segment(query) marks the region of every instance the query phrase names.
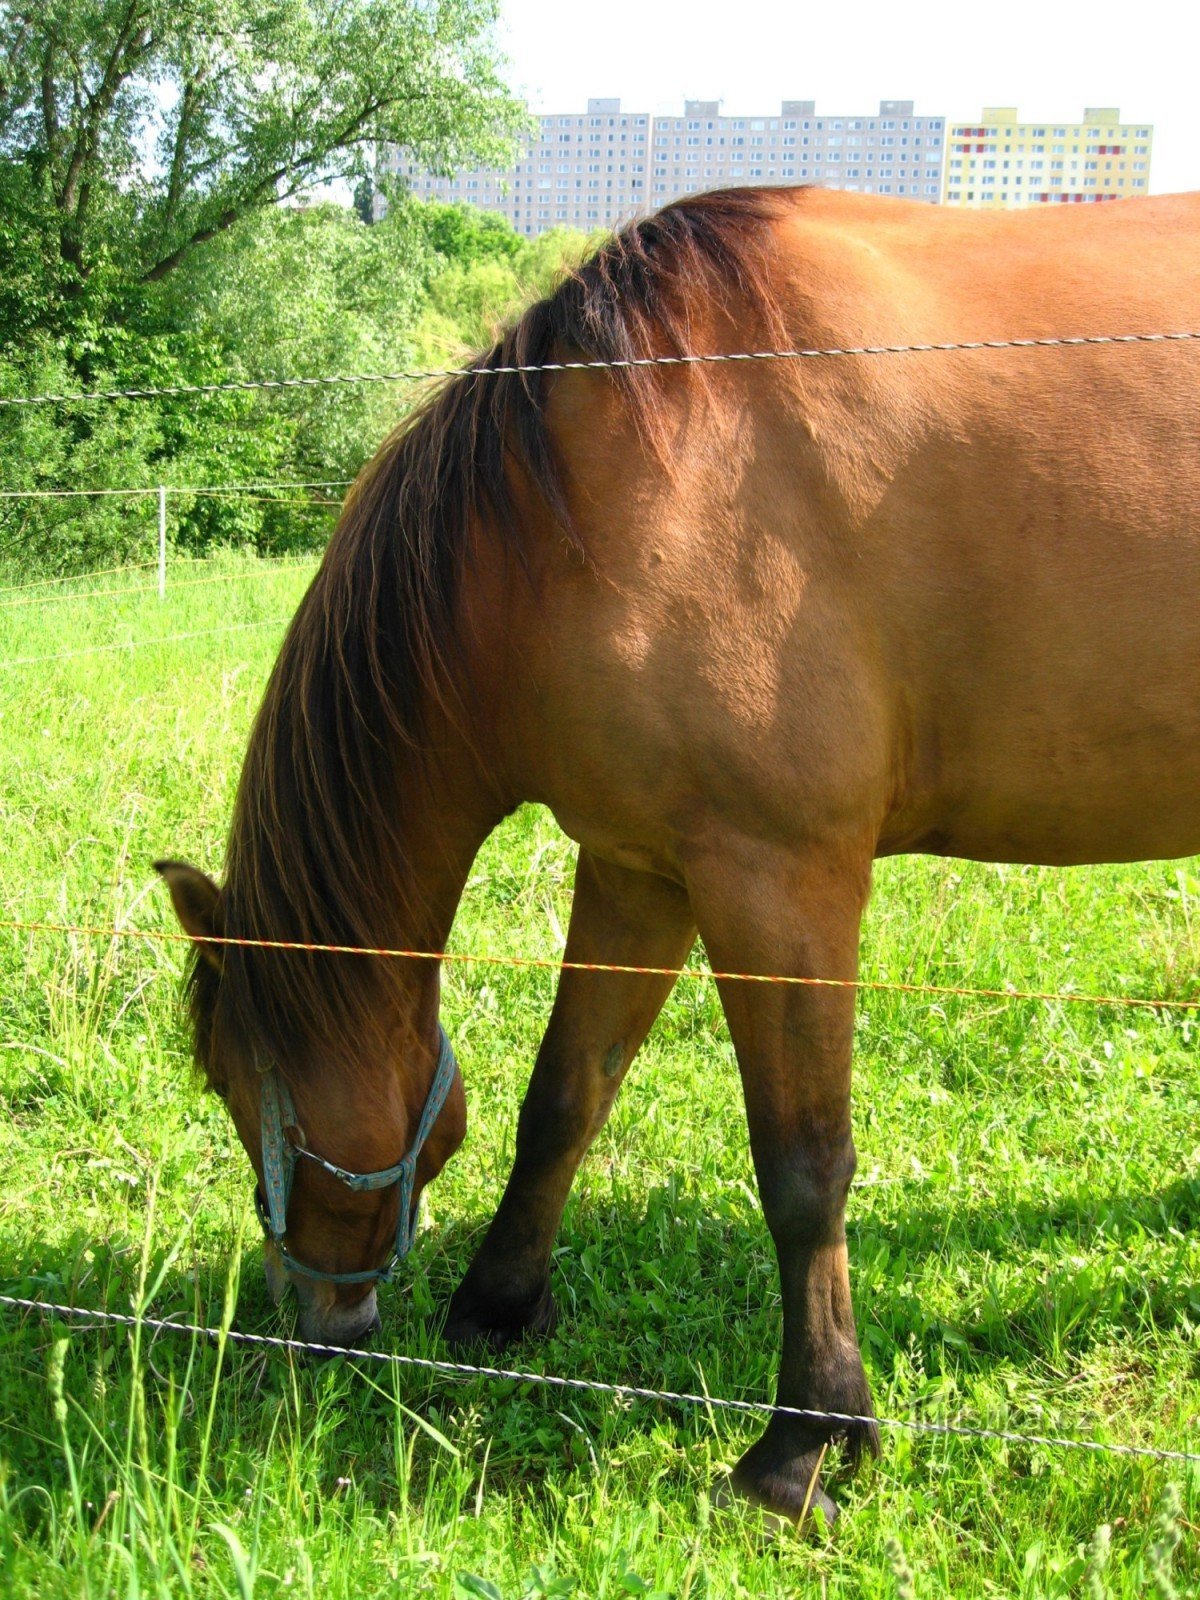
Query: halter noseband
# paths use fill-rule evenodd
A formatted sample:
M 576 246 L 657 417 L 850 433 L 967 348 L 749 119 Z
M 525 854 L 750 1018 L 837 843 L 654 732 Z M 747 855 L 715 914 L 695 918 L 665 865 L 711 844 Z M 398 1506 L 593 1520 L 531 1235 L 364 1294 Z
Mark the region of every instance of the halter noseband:
M 286 1129 L 297 1127 L 295 1108 L 288 1087 L 272 1067 L 261 1075 L 262 1170 L 265 1196 L 255 1187 L 255 1206 L 265 1234 L 273 1241 L 287 1270 L 314 1280 L 345 1284 L 388 1280 L 412 1246 L 414 1231 L 412 1203 L 417 1160 L 444 1105 L 455 1076 L 456 1062 L 448 1036 L 439 1024 L 439 1052 L 436 1071 L 408 1154 L 392 1167 L 368 1174 L 351 1173 L 287 1138 Z M 300 1263 L 284 1246 L 287 1213 L 297 1156 L 305 1156 L 356 1194 L 399 1185 L 399 1216 L 392 1256 L 385 1266 L 352 1272 L 328 1272 Z

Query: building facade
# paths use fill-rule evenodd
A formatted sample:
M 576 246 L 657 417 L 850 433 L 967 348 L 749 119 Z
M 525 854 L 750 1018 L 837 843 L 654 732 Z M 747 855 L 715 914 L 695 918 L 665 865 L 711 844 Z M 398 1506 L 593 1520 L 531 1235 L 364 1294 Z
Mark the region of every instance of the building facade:
M 947 139 L 944 190 L 945 204 L 970 207 L 1023 207 L 1036 204 L 1104 201 L 1146 194 L 1149 188 L 1153 128 L 1122 123 L 1118 108 L 1086 108 L 1080 123 L 1021 122 L 1015 107 L 985 108 L 978 123 L 952 124 Z
M 654 208 L 687 194 L 716 187 L 818 183 L 826 187 L 869 193 L 889 194 L 936 204 L 940 198 L 945 128 L 944 117 L 915 116 L 912 101 L 884 101 L 875 115 L 817 115 L 813 101 L 783 101 L 779 115 L 752 117 L 721 116 L 718 102 L 686 101 L 683 117 L 655 117 L 652 130 L 651 202 Z
M 558 226 L 590 231 L 613 227 L 685 195 L 721 187 L 805 184 L 969 207 L 1007 207 L 1116 199 L 1149 193 L 1153 129 L 1122 122 L 1118 108 L 1086 108 L 1081 123 L 1021 122 L 1016 107 L 986 107 L 978 122 L 947 124 L 942 116 L 916 116 L 912 101 L 883 101 L 876 115 L 818 115 L 813 101 L 784 101 L 778 115 L 736 117 L 721 115 L 719 101 L 688 101 L 678 117 L 624 112 L 619 99 L 590 99 L 585 113 L 543 115 L 512 168 L 463 170 L 447 178 L 431 173 L 403 150 L 391 148 L 386 165 L 417 197 L 473 204 L 504 215 L 518 232 L 531 237 Z
M 589 99 L 586 114 L 545 115 L 538 118 L 536 136 L 520 150 L 515 164 L 507 169 L 473 169 L 442 178 L 429 172 L 402 150 L 392 149 L 387 157 L 389 170 L 403 179 L 417 198 L 469 203 L 505 215 L 519 234 L 536 235 L 555 227 L 572 227 L 586 232 L 612 226 L 652 208 L 647 198 L 651 118 L 648 113 L 622 112 L 619 99 Z
M 505 215 L 519 233 L 532 236 L 558 226 L 589 231 L 611 227 L 688 194 L 721 187 L 819 183 L 825 186 L 937 203 L 941 198 L 946 119 L 915 116 L 912 101 L 883 101 L 876 115 L 817 116 L 813 101 L 784 101 L 777 116 L 737 117 L 721 116 L 718 102 L 688 101 L 680 118 L 622 112 L 619 99 L 591 99 L 584 114 L 542 115 L 535 135 L 508 170 L 476 169 L 440 178 L 414 161 L 408 152 L 392 148 L 386 159 L 391 174 L 402 178 L 416 197 L 474 204 Z

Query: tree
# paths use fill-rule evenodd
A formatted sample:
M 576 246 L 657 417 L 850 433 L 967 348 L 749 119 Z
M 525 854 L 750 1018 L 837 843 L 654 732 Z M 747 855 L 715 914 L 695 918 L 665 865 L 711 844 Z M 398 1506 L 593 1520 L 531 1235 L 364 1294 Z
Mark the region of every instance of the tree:
M 562 270 L 580 259 L 590 241 L 566 230 L 522 240 L 501 217 L 407 197 L 369 228 L 351 209 L 331 203 L 260 210 L 185 258 L 177 269 L 144 291 L 135 321 L 110 326 L 105 332 L 106 387 L 168 386 L 288 375 L 397 371 L 451 364 L 493 339 L 498 322 L 548 289 Z M 0 481 L 5 489 L 170 485 L 169 532 L 175 546 L 197 554 L 220 544 L 255 548 L 265 554 L 324 546 L 339 490 L 190 495 L 185 486 L 338 482 L 351 479 L 423 391 L 420 385 L 380 384 L 169 395 L 122 405 L 0 408 Z M 0 498 L 0 579 L 14 581 L 32 571 L 66 574 L 144 557 L 154 534 L 154 501 L 117 496 L 87 500 Z M 79 383 L 79 365 L 43 337 L 9 360 L 0 352 L 0 393 L 68 392 Z
M 368 173 L 362 175 L 355 184 L 352 196 L 353 210 L 363 224 L 368 226 L 373 225 L 376 219 L 375 212 L 375 198 L 377 192 L 373 175 Z
M 44 284 L 41 325 L 53 324 L 56 309 L 124 287 L 149 286 L 171 275 L 195 250 L 247 216 L 337 178 L 353 181 L 367 174 L 376 142 L 407 145 L 432 167 L 503 158 L 524 114 L 499 80 L 492 32 L 497 0 L 15 0 L 0 0 L 0 214 L 14 224 L 24 244 L 36 236 Z M 22 296 L 23 313 L 38 296 Z

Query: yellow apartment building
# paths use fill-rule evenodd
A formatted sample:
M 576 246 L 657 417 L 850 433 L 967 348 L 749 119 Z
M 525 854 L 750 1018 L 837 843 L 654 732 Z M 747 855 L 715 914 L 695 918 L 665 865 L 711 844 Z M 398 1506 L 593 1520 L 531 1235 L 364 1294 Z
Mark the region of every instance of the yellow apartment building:
M 1081 123 L 1021 122 L 1016 107 L 985 107 L 978 123 L 950 124 L 946 138 L 943 196 L 945 204 L 972 207 L 1021 207 L 1030 205 L 1113 200 L 1148 193 L 1153 128 L 1122 123 L 1118 107 L 1086 107 Z

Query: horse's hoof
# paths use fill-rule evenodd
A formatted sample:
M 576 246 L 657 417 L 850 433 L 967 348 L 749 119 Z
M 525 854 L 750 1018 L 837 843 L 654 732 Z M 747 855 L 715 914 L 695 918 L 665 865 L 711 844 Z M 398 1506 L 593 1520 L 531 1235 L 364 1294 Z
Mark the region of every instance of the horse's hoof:
M 801 1531 L 808 1533 L 831 1529 L 839 1516 L 838 1507 L 821 1487 L 820 1472 L 826 1453 L 824 1448 L 813 1450 L 789 1462 L 783 1471 L 777 1463 L 774 1470 L 755 1471 L 756 1446 L 752 1448 L 731 1473 L 717 1480 L 710 1492 L 711 1503 L 718 1511 L 757 1509 L 761 1516 L 763 1533 L 772 1540 Z
M 554 1332 L 558 1318 L 557 1305 L 548 1285 L 536 1299 L 522 1306 L 470 1304 L 461 1296 L 461 1288 L 451 1299 L 442 1334 L 451 1347 L 459 1350 L 486 1349 L 498 1354 L 525 1337 L 547 1337 Z

